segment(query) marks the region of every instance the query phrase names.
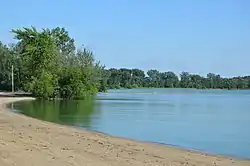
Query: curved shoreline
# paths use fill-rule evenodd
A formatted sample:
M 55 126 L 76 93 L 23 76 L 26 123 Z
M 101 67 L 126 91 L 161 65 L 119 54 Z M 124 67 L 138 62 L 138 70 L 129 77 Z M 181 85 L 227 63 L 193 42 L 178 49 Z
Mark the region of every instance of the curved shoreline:
M 186 165 L 195 166 L 204 165 L 209 166 L 222 165 L 228 166 L 232 165 L 239 166 L 245 166 L 250 165 L 250 160 L 238 159 L 216 155 L 206 154 L 199 152 L 177 148 L 178 147 L 165 146 L 158 144 L 137 141 L 129 139 L 125 139 L 91 131 L 79 130 L 69 126 L 64 126 L 42 121 L 11 112 L 6 106 L 6 104 L 22 100 L 30 100 L 34 98 L 26 97 L 17 97 L 13 98 L 5 97 L 0 97 L 0 160 L 1 166 L 23 165 L 27 166 L 32 165 L 40 166 L 49 165 L 58 166 L 79 165 L 100 166 L 113 165 L 117 166 L 130 165 L 170 165 L 177 166 Z

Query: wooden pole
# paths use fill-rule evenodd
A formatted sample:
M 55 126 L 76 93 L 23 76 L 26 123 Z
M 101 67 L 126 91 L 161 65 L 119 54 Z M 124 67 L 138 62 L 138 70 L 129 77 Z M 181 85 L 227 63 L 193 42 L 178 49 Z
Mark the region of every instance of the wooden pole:
M 12 93 L 14 93 L 14 70 L 13 72 L 14 68 L 13 70 L 13 64 L 12 66 Z

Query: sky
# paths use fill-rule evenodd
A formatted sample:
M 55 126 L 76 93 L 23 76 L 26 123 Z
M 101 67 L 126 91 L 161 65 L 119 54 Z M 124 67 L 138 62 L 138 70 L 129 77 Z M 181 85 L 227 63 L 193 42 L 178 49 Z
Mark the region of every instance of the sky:
M 69 32 L 70 36 L 75 39 L 77 47 L 85 46 L 93 51 L 97 60 L 99 60 L 109 68 L 138 68 L 146 71 L 149 69 L 156 69 L 160 71 L 173 71 L 178 74 L 184 71 L 196 74 L 205 75 L 210 72 L 219 74 L 224 77 L 250 75 L 250 0 L 104 0 L 5 0 L 1 0 L 0 3 L 1 8 L 0 13 L 0 40 L 5 43 L 15 42 L 10 31 L 12 29 L 34 26 L 38 28 L 54 28 L 58 26 L 66 28 Z

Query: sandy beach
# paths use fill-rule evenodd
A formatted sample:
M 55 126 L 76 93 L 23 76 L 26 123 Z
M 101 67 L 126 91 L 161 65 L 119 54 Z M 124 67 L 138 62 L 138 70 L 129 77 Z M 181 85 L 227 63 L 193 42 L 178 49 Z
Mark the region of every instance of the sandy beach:
M 71 127 L 45 122 L 11 112 L 6 106 L 6 104 L 15 101 L 32 99 L 30 98 L 12 98 L 0 97 L 0 166 L 118 166 L 133 165 L 137 166 L 148 165 L 181 166 L 250 166 L 250 160 L 244 160 L 214 155 L 206 154 L 199 152 L 190 151 L 177 148 L 159 145 L 151 143 L 141 142 L 110 136 L 103 134 L 82 130 L 79 130 Z

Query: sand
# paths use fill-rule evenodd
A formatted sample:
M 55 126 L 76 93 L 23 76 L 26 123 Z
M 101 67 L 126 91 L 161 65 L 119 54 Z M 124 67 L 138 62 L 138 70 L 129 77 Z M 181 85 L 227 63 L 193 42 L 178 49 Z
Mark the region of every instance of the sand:
M 179 166 L 232 166 L 250 166 L 250 160 L 245 160 L 226 157 L 185 150 L 151 143 L 142 142 L 120 138 L 83 130 L 79 130 L 71 127 L 45 122 L 11 112 L 10 110 L 6 108 L 6 103 L 22 100 L 30 99 L 32 98 L 8 98 L 2 97 L 0 100 L 0 166 L 118 166 L 133 165 L 137 166 L 152 165 Z

